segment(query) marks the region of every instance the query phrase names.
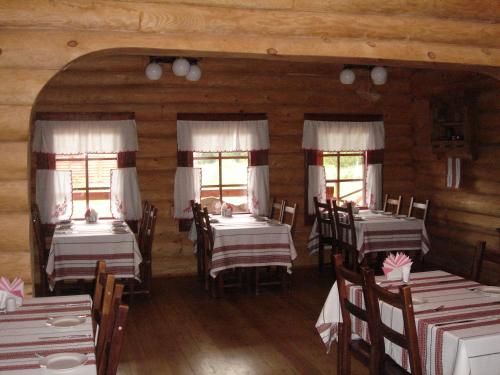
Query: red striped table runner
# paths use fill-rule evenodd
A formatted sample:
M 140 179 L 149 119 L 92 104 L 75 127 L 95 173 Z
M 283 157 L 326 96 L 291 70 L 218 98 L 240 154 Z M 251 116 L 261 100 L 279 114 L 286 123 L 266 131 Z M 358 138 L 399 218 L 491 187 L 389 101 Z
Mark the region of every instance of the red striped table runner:
M 463 375 L 474 374 L 489 375 L 497 374 L 500 363 L 500 298 L 471 289 L 477 288 L 479 284 L 442 271 L 411 274 L 412 295 L 424 301 L 424 304 L 414 304 L 420 353 L 425 374 L 440 375 Z M 341 318 L 338 302 L 338 291 L 335 283 L 316 326 L 320 335 L 327 346 L 336 338 L 337 325 Z M 389 325 L 402 332 L 403 324 L 400 310 L 395 309 L 385 304 L 381 304 L 381 318 Z M 385 350 L 395 361 L 409 370 L 408 357 L 406 351 L 395 345 L 388 345 Z M 368 341 L 367 325 L 355 319 L 353 326 L 354 333 Z M 361 307 L 363 301 L 361 288 L 353 286 L 349 288 L 351 301 Z M 382 285 L 395 292 L 401 283 L 392 281 L 383 281 Z
M 113 233 L 111 221 L 103 221 L 95 224 L 88 224 L 84 222 L 73 224 L 73 230 L 55 230 L 46 269 L 50 279 L 51 289 L 57 281 L 68 279 L 94 279 L 97 260 L 105 260 L 107 272 L 111 273 L 120 278 L 135 278 L 139 280 L 139 267 L 142 259 L 134 233 L 126 226 L 127 233 Z
M 86 365 L 71 371 L 71 375 L 96 375 L 96 370 L 91 315 L 91 298 L 87 295 L 25 299 L 22 306 L 12 313 L 0 314 L 0 373 L 19 375 L 41 374 L 38 355 L 45 356 L 52 354 L 73 352 L 85 354 L 89 357 Z M 86 316 L 86 320 L 83 324 L 70 328 L 57 328 L 46 325 L 48 317 L 75 316 Z
M 292 262 L 297 256 L 290 230 L 290 226 L 285 224 L 279 225 L 274 225 L 267 222 L 256 221 L 255 219 L 246 215 L 239 218 L 235 215 L 232 220 L 227 219 L 223 220 L 218 224 L 216 223 L 212 224 L 214 239 L 214 247 L 211 262 L 211 276 L 215 278 L 220 271 L 236 267 L 279 266 L 287 267 L 288 272 L 291 272 Z

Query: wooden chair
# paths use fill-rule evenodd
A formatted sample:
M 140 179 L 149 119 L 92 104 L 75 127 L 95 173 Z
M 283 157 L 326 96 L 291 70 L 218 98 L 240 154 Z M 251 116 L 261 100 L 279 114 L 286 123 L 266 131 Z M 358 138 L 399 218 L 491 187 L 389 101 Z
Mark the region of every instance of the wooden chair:
M 197 238 L 196 243 L 197 272 L 199 280 L 203 280 L 204 272 L 204 257 L 203 252 L 204 254 L 203 230 L 202 226 L 201 205 L 192 200 L 191 205 L 193 216 L 193 223 L 195 226 Z
M 358 255 L 356 235 L 353 212 L 352 209 L 352 203 L 348 202 L 345 208 L 338 206 L 335 200 L 332 203 L 335 222 L 339 245 L 342 251 L 344 259 L 344 263 L 348 268 L 357 272 L 359 271 Z
M 484 261 L 494 263 L 495 265 L 500 266 L 500 253 L 498 252 L 486 251 L 486 241 L 478 241 L 475 248 L 473 260 L 472 271 L 471 269 L 470 279 L 479 282 L 481 274 L 483 263 Z
M 243 284 L 242 279 L 242 271 L 239 267 L 233 270 L 225 270 L 218 273 L 214 281 L 210 274 L 212 256 L 214 245 L 214 238 L 207 207 L 204 207 L 202 212 L 203 222 L 203 234 L 205 250 L 204 253 L 205 259 L 204 263 L 205 275 L 205 289 L 210 290 L 212 297 L 224 297 L 224 288 L 229 288 L 236 287 L 241 288 Z
M 285 205 L 283 207 L 283 213 L 281 223 L 283 223 L 287 224 L 291 226 L 291 233 L 293 234 L 294 232 L 297 207 L 297 203 L 293 202 L 285 201 Z
M 402 197 L 400 194 L 397 199 L 389 198 L 389 194 L 385 194 L 383 207 L 383 211 L 387 212 L 391 212 L 397 215 L 399 215 L 401 210 L 402 204 Z
M 280 222 L 283 222 L 283 218 L 284 212 L 285 201 L 283 200 L 279 202 L 273 197 L 270 205 L 271 209 L 269 216 L 270 219 L 272 219 L 276 220 Z
M 103 301 L 107 278 L 106 269 L 106 265 L 105 261 L 97 261 L 97 266 L 94 292 L 92 308 L 93 330 L 95 336 L 97 325 L 100 321 L 100 318 L 102 314 Z
M 121 304 L 121 300 L 123 295 L 124 285 L 117 282 L 113 287 L 112 296 L 110 300 L 109 306 L 106 312 L 102 317 L 101 323 L 99 326 L 99 332 L 97 337 L 96 352 L 96 366 L 98 370 L 98 374 L 107 374 L 106 369 L 109 362 L 109 355 L 115 323 L 117 316 L 117 307 Z
M 145 293 L 149 295 L 151 293 L 152 271 L 152 250 L 154 238 L 156 224 L 158 213 L 158 209 L 151 204 L 149 211 L 149 215 L 142 245 L 140 248 L 142 258 L 142 262 L 140 266 L 140 274 L 141 278 L 142 286 L 141 292 Z M 135 283 L 135 279 L 130 279 L 133 285 Z M 130 290 L 131 296 L 133 293 L 133 289 Z
M 365 300 L 370 315 L 369 319 L 373 327 L 373 335 L 371 336 L 372 346 L 378 346 L 373 352 L 377 365 L 369 374 L 382 375 L 388 373 L 387 368 L 396 368 L 400 374 L 409 374 L 404 369 L 391 359 L 385 355 L 385 347 L 384 338 L 393 343 L 408 351 L 408 358 L 412 375 L 422 375 L 422 369 L 412 301 L 411 290 L 409 285 L 399 287 L 399 293 L 392 293 L 376 284 L 373 271 L 363 267 L 363 274 L 365 281 L 367 298 Z M 388 326 L 382 321 L 380 311 L 379 302 L 383 302 L 401 310 L 403 317 L 404 329 L 404 333 L 400 333 Z
M 415 202 L 413 195 L 410 200 L 409 210 L 408 213 L 408 217 L 416 217 L 421 218 L 426 224 L 427 220 L 428 212 L 430 204 L 430 200 L 427 200 L 423 203 Z M 419 211 L 420 211 L 421 215 L 415 215 L 415 209 Z
M 126 319 L 129 311 L 129 307 L 120 303 L 115 309 L 115 312 L 109 341 L 106 342 L 104 351 L 107 361 L 101 365 L 101 366 L 98 370 L 98 375 L 116 375 L 117 370 L 125 336 L 124 337 Z
M 142 213 L 142 218 L 140 224 L 137 241 L 138 241 L 138 245 L 141 246 L 144 239 L 145 234 L 150 213 L 151 205 L 147 200 L 143 202 Z
M 326 203 L 320 203 L 317 197 L 313 197 L 315 208 L 316 221 L 318 237 L 318 267 L 321 272 L 323 270 L 325 246 L 331 248 L 332 255 L 338 251 L 339 245 L 336 234 L 335 222 L 333 214 L 331 201 L 327 198 Z
M 40 277 L 39 296 L 46 296 L 49 290 L 48 281 L 46 271 L 46 267 L 48 259 L 49 253 L 45 243 L 45 236 L 42 224 L 41 219 L 39 208 L 37 204 L 33 203 L 31 206 L 31 216 L 32 224 L 34 235 L 34 239 L 38 257 L 39 269 Z
M 380 348 L 369 344 L 361 338 L 352 340 L 352 322 L 351 318 L 354 317 L 365 322 L 368 326 L 369 333 L 370 337 L 376 337 L 376 332 L 372 332 L 375 327 L 369 319 L 370 315 L 367 310 L 369 306 L 363 309 L 355 305 L 349 300 L 348 283 L 361 286 L 363 289 L 364 300 L 367 301 L 367 296 L 365 283 L 363 275 L 354 272 L 344 267 L 342 257 L 339 253 L 334 256 L 334 263 L 342 317 L 342 322 L 339 326 L 338 360 L 337 365 L 337 374 L 346 375 L 351 375 L 351 353 L 362 363 L 371 369 L 376 369 L 378 365 L 376 361 L 378 357 L 376 352 Z

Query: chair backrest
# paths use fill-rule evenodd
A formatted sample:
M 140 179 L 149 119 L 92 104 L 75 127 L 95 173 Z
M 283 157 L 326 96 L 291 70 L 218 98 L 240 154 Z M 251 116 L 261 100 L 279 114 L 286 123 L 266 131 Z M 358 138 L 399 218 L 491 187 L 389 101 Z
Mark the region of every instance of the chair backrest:
M 120 283 L 115 283 L 111 292 L 111 297 L 109 300 L 109 305 L 103 314 L 99 326 L 99 330 L 97 338 L 96 351 L 96 366 L 101 374 L 101 369 L 105 369 L 108 361 L 107 349 L 111 340 L 113 327 L 116 316 L 116 306 L 120 305 L 123 294 L 124 285 Z
M 125 325 L 129 309 L 128 305 L 118 304 L 115 309 L 114 319 L 113 321 L 110 338 L 106 345 L 105 351 L 107 359 L 105 366 L 98 371 L 98 375 L 114 375 L 116 374 L 124 341 Z
M 332 207 L 332 203 L 328 198 L 325 203 L 320 203 L 317 197 L 313 197 L 313 200 L 315 208 L 315 213 L 317 224 L 317 232 L 320 236 L 320 240 L 326 237 L 335 237 L 336 231 L 335 224 Z M 324 233 L 326 227 L 330 227 L 330 233 Z
M 376 337 L 375 326 L 370 320 L 369 306 L 365 303 L 365 310 L 351 302 L 349 298 L 348 283 L 361 286 L 364 300 L 368 300 L 364 277 L 361 273 L 356 273 L 344 267 L 341 254 L 335 254 L 334 261 L 335 271 L 342 317 L 342 328 L 339 336 L 339 343 L 342 347 L 340 351 L 344 357 L 341 361 L 343 368 L 339 369 L 341 374 L 350 374 L 350 360 L 345 359 L 348 354 L 349 348 L 349 342 L 351 342 L 352 328 L 352 324 L 351 315 L 365 322 L 368 326 L 369 333 L 370 337 Z M 375 367 L 376 363 L 378 346 L 372 345 L 370 348 L 370 358 L 365 358 L 366 361 L 370 360 L 370 367 Z
M 39 208 L 36 203 L 32 203 L 31 208 L 31 217 L 34 234 L 35 245 L 37 249 L 37 253 L 39 265 L 40 279 L 40 290 L 42 296 L 46 294 L 48 285 L 47 284 L 46 266 L 48 259 L 48 252 L 45 245 L 45 235 L 43 229 Z
M 150 259 L 154 237 L 156 222 L 158 213 L 158 209 L 154 206 L 150 206 L 149 214 L 141 250 L 142 255 L 146 257 L 146 260 Z
M 193 216 L 193 222 L 195 226 L 197 235 L 197 238 L 202 238 L 203 231 L 202 224 L 201 205 L 193 200 L 191 201 L 191 205 Z M 201 241 L 197 241 L 197 245 L 199 251 L 202 241 L 200 240 Z
M 424 203 L 420 203 L 415 201 L 413 195 L 410 200 L 409 210 L 408 213 L 408 217 L 415 216 L 413 217 L 417 217 L 421 218 L 425 223 L 427 220 L 428 212 L 430 204 L 430 200 L 426 200 Z M 415 215 L 415 211 L 420 211 L 421 214 L 420 217 L 417 215 Z
M 338 206 L 336 201 L 334 199 L 332 203 L 334 218 L 338 240 L 341 248 L 344 252 L 344 255 L 346 262 L 351 269 L 355 270 L 359 270 L 359 264 L 357 260 L 357 245 L 353 211 L 352 210 L 352 203 L 348 202 L 345 207 Z
M 102 309 L 103 303 L 104 291 L 106 284 L 107 277 L 106 270 L 106 265 L 105 261 L 101 260 L 97 262 L 96 271 L 96 275 L 94 292 L 92 308 L 93 328 L 95 333 L 96 329 L 96 325 L 99 321 Z
M 391 198 L 390 198 L 388 194 L 385 194 L 383 207 L 383 211 L 390 212 L 399 215 L 401 211 L 402 203 L 402 197 L 400 194 L 397 199 Z
M 484 261 L 494 263 L 498 266 L 500 266 L 500 252 L 486 251 L 486 241 L 478 241 L 475 248 L 472 267 L 470 276 L 471 280 L 477 281 L 479 282 Z
M 372 339 L 372 345 L 378 345 L 380 349 L 375 351 L 378 363 L 383 363 L 382 357 L 385 353 L 385 349 L 384 338 L 393 343 L 408 351 L 408 356 L 412 375 L 422 375 L 422 370 L 413 307 L 411 290 L 409 285 L 399 287 L 399 293 L 393 293 L 376 284 L 373 272 L 363 267 L 363 275 L 365 279 L 367 298 L 365 301 L 368 305 L 368 310 L 370 314 L 369 318 L 374 326 L 374 339 Z M 388 326 L 382 321 L 381 316 L 379 303 L 380 301 L 401 310 L 403 320 L 404 332 L 401 333 Z
M 282 223 L 290 224 L 291 228 L 291 233 L 293 234 L 295 228 L 295 224 L 297 207 L 297 203 L 293 202 L 285 201 L 285 205 L 283 207 Z
M 269 218 L 276 220 L 280 222 L 284 222 L 283 221 L 285 202 L 284 200 L 278 201 L 273 197 L 270 205 L 271 209 L 269 216 Z
M 204 242 L 205 250 L 209 255 L 213 249 L 214 241 L 212 229 L 210 222 L 210 219 L 207 207 L 203 208 L 202 216 L 203 220 L 202 225 Z
M 142 244 L 147 227 L 147 226 L 148 221 L 150 213 L 151 205 L 147 200 L 143 202 L 142 212 L 142 216 L 138 234 L 138 243 L 140 247 Z

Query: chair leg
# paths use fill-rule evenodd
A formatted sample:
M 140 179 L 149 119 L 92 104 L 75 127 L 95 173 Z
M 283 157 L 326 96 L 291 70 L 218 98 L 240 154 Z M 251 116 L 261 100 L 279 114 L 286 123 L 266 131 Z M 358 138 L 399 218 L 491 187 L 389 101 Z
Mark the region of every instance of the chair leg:
M 319 245 L 318 254 L 318 266 L 320 273 L 323 269 L 324 253 L 324 248 L 323 244 L 320 243 Z
M 286 267 L 281 267 L 280 266 L 279 271 L 281 274 L 281 283 L 283 291 L 283 293 L 287 293 L 288 291 L 288 276 L 287 272 Z
M 129 287 L 129 305 L 132 305 L 133 300 L 134 296 L 135 286 L 135 280 L 134 278 L 130 278 L 128 283 Z

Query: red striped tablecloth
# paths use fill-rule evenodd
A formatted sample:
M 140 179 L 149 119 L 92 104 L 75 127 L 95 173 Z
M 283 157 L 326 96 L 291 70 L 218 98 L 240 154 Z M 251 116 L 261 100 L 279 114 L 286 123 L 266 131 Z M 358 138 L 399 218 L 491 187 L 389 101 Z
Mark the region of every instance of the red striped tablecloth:
M 215 278 L 220 271 L 236 267 L 277 266 L 285 266 L 291 274 L 292 262 L 297 256 L 290 230 L 290 226 L 285 224 L 275 224 L 263 221 L 259 221 L 249 215 L 235 215 L 231 218 L 223 218 L 216 216 L 220 223 L 213 223 L 214 247 L 211 262 L 211 276 Z
M 87 354 L 88 360 L 85 365 L 71 371 L 71 375 L 95 375 L 96 371 L 94 350 L 95 350 L 92 328 L 91 311 L 91 300 L 89 295 L 80 295 L 76 296 L 65 296 L 25 299 L 22 306 L 12 313 L 0 313 L 0 373 L 17 375 L 48 374 L 52 372 L 40 368 L 38 355 L 45 356 L 52 354 L 73 352 Z M 83 324 L 70 328 L 57 328 L 46 325 L 48 317 L 75 316 L 87 316 Z
M 357 247 L 359 252 L 358 259 L 361 262 L 366 253 L 392 251 L 422 251 L 425 255 L 430 249 L 430 245 L 425 226 L 422 220 L 418 219 L 413 220 L 400 217 L 389 216 L 380 214 L 376 214 L 368 210 L 361 210 L 358 216 L 363 220 L 356 220 L 355 223 Z M 307 247 L 311 255 L 318 250 L 319 239 L 317 231 L 317 223 L 315 220 L 308 242 Z M 330 233 L 330 227 L 323 227 L 324 233 Z
M 74 222 L 72 230 L 56 230 L 53 237 L 46 269 L 52 289 L 57 281 L 68 279 L 95 279 L 96 264 L 98 260 L 105 260 L 107 272 L 111 273 L 120 278 L 135 278 L 139 280 L 139 267 L 142 259 L 134 233 L 126 226 L 127 233 L 115 233 L 112 229 L 112 221 L 103 221 L 93 224 L 88 224 L 84 222 Z
M 415 316 L 420 352 L 424 374 L 433 375 L 499 375 L 500 369 L 500 295 L 488 295 L 472 288 L 477 288 L 479 284 L 442 271 L 411 273 L 412 295 L 422 300 L 423 304 L 414 304 Z M 334 283 L 316 324 L 316 328 L 328 349 L 337 338 L 337 324 L 342 321 L 340 310 L 337 285 Z M 381 307 L 381 315 L 384 322 L 398 331 L 403 332 L 402 312 L 382 302 Z M 391 344 L 386 347 L 386 351 L 395 361 L 409 370 L 408 357 L 407 352 L 395 345 Z M 349 289 L 350 300 L 360 307 L 364 303 L 361 288 L 352 285 Z M 353 333 L 368 340 L 367 325 L 356 319 L 353 323 Z M 396 291 L 401 282 L 383 281 L 382 284 L 392 291 Z M 443 307 L 435 311 L 438 306 Z M 382 276 L 379 280 L 385 280 Z

